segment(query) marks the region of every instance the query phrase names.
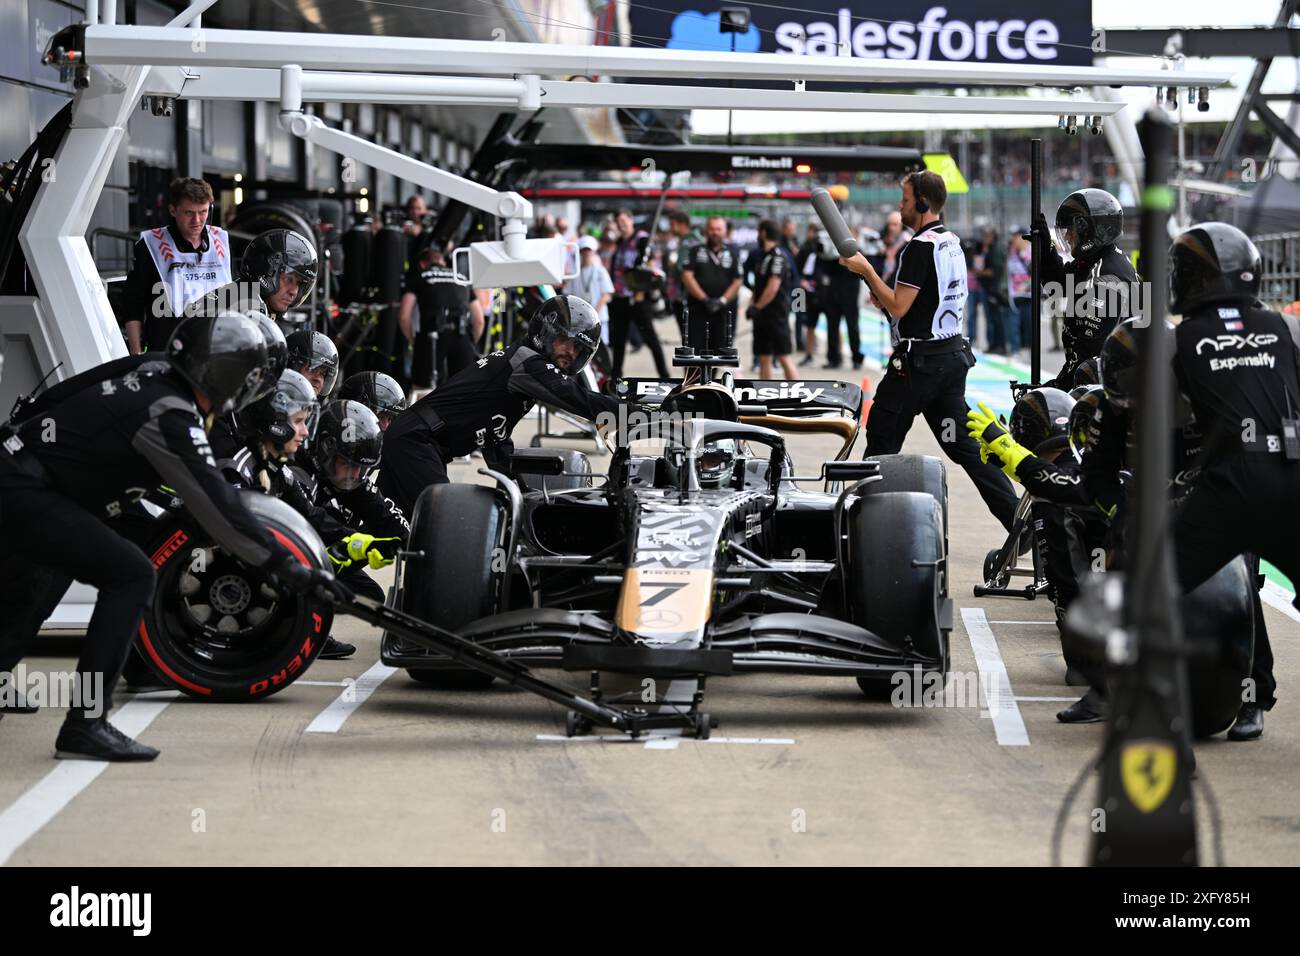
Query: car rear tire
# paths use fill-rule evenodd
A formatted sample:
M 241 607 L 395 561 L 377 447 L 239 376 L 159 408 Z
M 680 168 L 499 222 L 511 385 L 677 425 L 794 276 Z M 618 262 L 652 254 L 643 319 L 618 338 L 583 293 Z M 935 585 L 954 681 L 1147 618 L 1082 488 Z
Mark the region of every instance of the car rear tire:
M 410 558 L 404 563 L 402 587 L 402 610 L 454 633 L 475 620 L 495 613 L 499 576 L 494 564 L 506 530 L 503 510 L 492 490 L 475 484 L 444 484 L 427 487 L 417 499 L 412 516 L 408 549 L 425 555 Z M 452 668 L 409 668 L 408 673 L 415 681 L 444 690 L 479 690 L 488 687 L 495 678 L 472 669 Z
M 947 674 L 949 663 L 948 634 L 944 627 L 944 581 L 946 559 L 940 501 L 926 492 L 881 492 L 861 498 L 848 516 L 848 555 L 845 564 L 848 620 L 898 645 L 900 649 L 933 660 L 926 670 Z M 891 677 L 858 678 L 862 692 L 877 700 L 891 687 Z
M 1239 556 L 1182 598 L 1181 615 L 1185 624 L 1185 641 L 1190 654 L 1187 669 L 1193 736 L 1199 739 L 1210 737 L 1231 727 L 1243 700 L 1243 690 L 1251 673 L 1255 640 L 1255 583 L 1244 559 Z

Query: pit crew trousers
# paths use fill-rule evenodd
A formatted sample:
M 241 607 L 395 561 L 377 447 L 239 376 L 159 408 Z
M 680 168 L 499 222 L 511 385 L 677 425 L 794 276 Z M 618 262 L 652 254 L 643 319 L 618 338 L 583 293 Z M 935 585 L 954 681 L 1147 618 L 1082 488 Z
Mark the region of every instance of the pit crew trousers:
M 153 599 L 154 568 L 142 550 L 64 494 L 22 469 L 8 452 L 0 451 L 0 533 L 8 544 L 0 561 L 0 671 L 10 672 L 30 650 L 38 630 L 49 609 L 49 597 L 62 573 L 98 589 L 98 598 L 86 632 L 77 669 L 82 689 L 83 714 L 102 705 L 104 714 L 112 707 L 112 694 L 142 615 Z M 96 678 L 102 680 L 103 700 L 91 700 L 86 697 L 97 687 Z
M 916 415 L 922 415 L 948 457 L 967 472 L 989 509 L 1007 530 L 1011 528 L 1018 499 L 1009 479 L 996 466 L 980 461 L 980 445 L 966 432 L 965 382 L 969 367 L 966 351 L 960 350 L 924 356 L 920 361 L 904 362 L 901 370 L 890 364 L 876 391 L 866 426 L 867 456 L 899 453 Z
M 628 296 L 615 296 L 609 304 L 610 330 L 613 370 L 613 378 L 622 377 L 629 325 L 635 323 L 655 363 L 657 375 L 662 379 L 670 378 L 671 374 L 665 359 L 662 347 L 654 327 L 649 303 L 645 301 L 635 301 Z
M 391 427 L 385 437 L 382 461 L 376 483 L 380 492 L 389 499 L 410 519 L 413 515 L 416 499 L 427 486 L 449 482 L 446 460 L 428 427 L 409 427 L 395 432 Z
M 1271 562 L 1296 585 L 1300 587 L 1300 462 L 1287 461 L 1279 454 L 1241 452 L 1202 471 L 1174 518 L 1175 563 L 1180 586 L 1185 592 L 1201 583 L 1238 554 L 1246 554 L 1252 571 L 1257 573 L 1259 557 Z M 1266 710 L 1274 705 L 1276 684 L 1272 653 L 1258 590 L 1253 595 L 1255 620 L 1255 654 L 1252 670 L 1257 704 Z M 1300 596 L 1294 603 L 1300 608 Z

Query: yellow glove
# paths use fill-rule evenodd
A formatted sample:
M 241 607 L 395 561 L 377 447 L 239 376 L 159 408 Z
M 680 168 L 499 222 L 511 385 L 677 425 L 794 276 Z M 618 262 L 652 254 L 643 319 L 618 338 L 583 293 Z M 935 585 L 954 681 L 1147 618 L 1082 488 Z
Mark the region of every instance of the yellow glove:
M 1005 427 L 988 406 L 981 401 L 977 410 L 968 410 L 968 434 L 981 445 L 981 460 L 987 462 L 991 461 L 999 467 L 1013 480 L 1017 480 L 1016 470 L 1021 462 L 1032 454 L 1029 450 L 1015 442 Z
M 350 561 L 366 561 L 372 570 L 377 570 L 393 563 L 394 558 L 384 554 L 384 550 L 395 551 L 401 539 L 395 537 L 377 538 L 371 535 L 358 532 L 343 539 Z

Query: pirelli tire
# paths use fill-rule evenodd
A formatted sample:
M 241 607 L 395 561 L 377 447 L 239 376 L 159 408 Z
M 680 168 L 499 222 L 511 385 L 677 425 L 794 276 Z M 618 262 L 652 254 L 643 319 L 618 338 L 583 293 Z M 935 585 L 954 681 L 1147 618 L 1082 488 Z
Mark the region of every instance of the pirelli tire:
M 156 571 L 155 598 L 143 616 L 136 639 L 138 651 L 162 680 L 195 699 L 229 702 L 261 700 L 281 692 L 303 674 L 319 654 L 333 618 L 329 607 L 311 598 L 283 595 L 260 570 L 250 568 L 218 546 L 185 514 L 171 511 L 159 519 L 144 548 Z M 316 568 L 330 567 L 322 541 L 304 518 L 282 501 L 253 491 L 240 491 L 241 500 L 283 546 L 304 563 Z
M 411 519 L 409 550 L 423 554 L 404 562 L 401 610 L 453 632 L 473 621 L 495 613 L 502 568 L 498 556 L 507 530 L 504 510 L 493 490 L 480 485 L 452 483 L 428 486 L 417 499 Z M 409 675 L 418 682 L 443 690 L 485 690 L 493 681 L 493 677 L 471 669 L 457 667 L 444 657 L 445 663 L 426 668 L 408 668 Z
M 944 549 L 947 554 L 949 539 L 949 506 L 945 463 L 935 456 L 906 454 L 872 456 L 880 465 L 881 480 L 866 484 L 859 492 L 864 495 L 898 492 L 920 492 L 930 494 L 941 504 Z
M 940 501 L 928 492 L 885 492 L 862 497 L 847 516 L 848 551 L 845 566 L 848 620 L 897 645 L 901 657 L 927 660 L 922 672 L 940 674 L 945 680 L 949 667 L 950 604 L 944 589 L 946 557 Z M 863 693 L 874 699 L 888 699 L 894 684 L 892 675 L 857 678 Z M 913 664 L 899 667 L 912 672 Z
M 513 454 L 512 469 L 530 489 L 540 490 L 552 494 L 562 491 L 588 488 L 592 486 L 592 469 L 588 456 L 578 450 L 544 447 L 516 449 Z M 552 460 L 559 455 L 563 462 L 562 475 L 547 475 L 529 470 L 529 459 Z
M 1259 600 L 1254 577 L 1245 559 L 1239 556 L 1182 598 L 1181 610 L 1188 653 L 1187 671 L 1193 735 L 1200 740 L 1227 730 L 1235 719 L 1251 674 L 1255 641 L 1255 602 Z

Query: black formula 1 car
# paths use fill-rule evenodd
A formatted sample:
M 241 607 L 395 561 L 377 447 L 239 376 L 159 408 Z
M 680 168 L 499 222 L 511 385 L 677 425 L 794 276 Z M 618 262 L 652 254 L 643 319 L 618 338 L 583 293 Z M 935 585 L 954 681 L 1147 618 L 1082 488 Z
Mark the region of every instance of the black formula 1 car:
M 637 733 L 654 726 L 678 726 L 706 737 L 713 723 L 702 707 L 706 678 L 744 673 L 771 672 L 853 677 L 870 696 L 888 696 L 896 671 L 947 672 L 953 607 L 947 595 L 946 487 L 942 462 L 919 455 L 848 461 L 859 427 L 863 397 L 857 387 L 837 382 L 778 383 L 711 380 L 716 359 L 682 359 L 703 367 L 695 385 L 641 380 L 620 383 L 620 389 L 659 409 L 651 420 L 620 427 L 606 476 L 593 476 L 587 457 L 575 451 L 527 448 L 511 460 L 518 479 L 483 469 L 495 486 L 457 483 L 428 487 L 415 505 L 409 549 L 391 605 L 491 652 L 498 662 L 591 673 L 592 698 L 617 703 L 608 685 L 636 688 L 635 727 L 603 721 Z M 384 635 L 381 660 L 440 688 L 483 688 L 505 672 L 441 653 L 408 628 L 394 627 Z M 800 476 L 785 446 L 785 432 L 833 433 L 842 443 L 837 457 Z M 591 730 L 592 717 L 580 709 L 569 712 L 569 734 Z

